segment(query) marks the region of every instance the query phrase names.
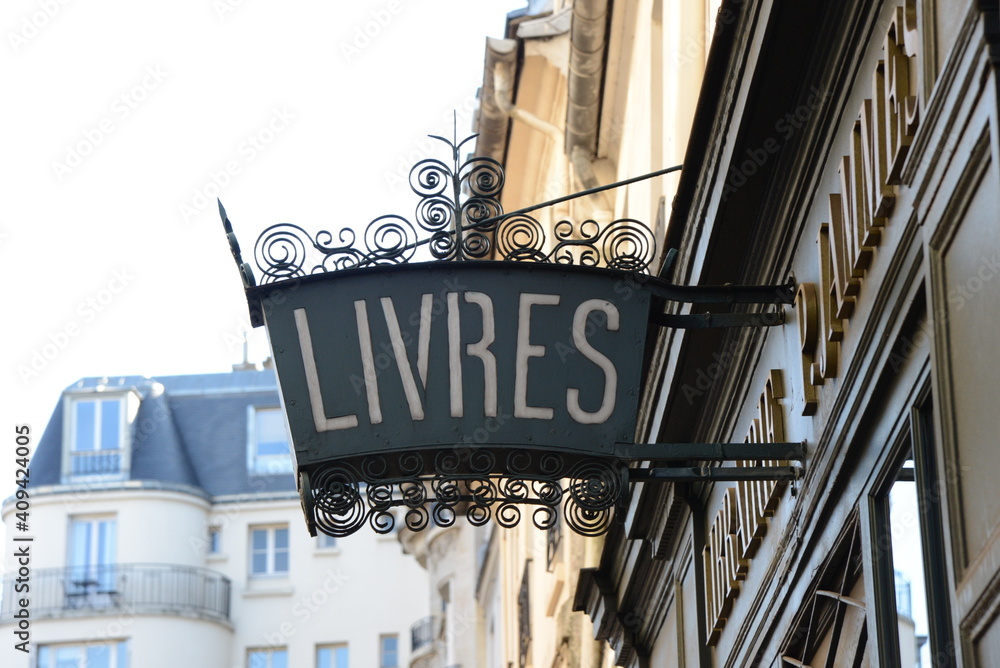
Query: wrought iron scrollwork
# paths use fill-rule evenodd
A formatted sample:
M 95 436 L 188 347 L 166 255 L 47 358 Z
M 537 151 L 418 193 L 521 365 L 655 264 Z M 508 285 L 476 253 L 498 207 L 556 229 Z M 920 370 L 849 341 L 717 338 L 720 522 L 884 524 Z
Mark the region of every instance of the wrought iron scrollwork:
M 364 457 L 358 465 L 335 461 L 315 469 L 308 479 L 308 488 L 303 490 L 307 500 L 307 515 L 318 531 L 337 537 L 348 536 L 367 524 L 378 533 L 391 533 L 400 519 L 411 531 L 420 531 L 432 524 L 442 527 L 452 526 L 462 513 L 472 525 L 484 525 L 492 519 L 505 528 L 514 527 L 527 515 L 537 529 L 549 530 L 558 525 L 561 511 L 565 524 L 579 534 L 591 536 L 604 534 L 610 527 L 617 507 L 626 493 L 622 473 L 623 462 L 593 458 L 578 459 L 569 462 L 561 455 L 545 451 L 515 450 L 505 453 L 501 462 L 492 450 L 439 450 L 430 462 L 419 452 Z
M 432 135 L 452 149 L 452 164 L 433 157 L 416 162 L 409 174 L 409 187 L 419 198 L 412 220 L 399 215 L 382 215 L 369 222 L 362 231 L 348 226 L 335 231 L 322 230 L 313 235 L 296 224 L 284 223 L 268 227 L 257 240 L 253 254 L 263 285 L 320 273 L 374 266 L 405 264 L 416 258 L 418 250 L 424 249 L 423 257 L 439 261 L 492 259 L 521 262 L 552 263 L 607 268 L 646 274 L 657 253 L 653 232 L 642 222 L 632 219 L 621 219 L 602 224 L 590 219 L 577 223 L 564 219 L 551 227 L 525 212 L 504 213 L 499 199 L 505 180 L 502 164 L 488 157 L 475 157 L 459 162 L 460 148 L 476 134 L 459 142 Z M 250 267 L 238 259 L 242 271 Z

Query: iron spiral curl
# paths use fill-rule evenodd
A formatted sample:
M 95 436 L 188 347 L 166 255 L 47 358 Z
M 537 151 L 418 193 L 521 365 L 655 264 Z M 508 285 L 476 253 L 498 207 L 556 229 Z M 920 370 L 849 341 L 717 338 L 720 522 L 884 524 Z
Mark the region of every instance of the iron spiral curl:
M 333 536 L 347 536 L 367 524 L 378 533 L 391 532 L 399 521 L 411 531 L 419 531 L 432 524 L 443 527 L 452 526 L 462 514 L 471 525 L 480 526 L 494 519 L 502 527 L 515 527 L 526 513 L 537 528 L 547 529 L 559 522 L 561 511 L 569 527 L 584 535 L 598 535 L 607 531 L 626 491 L 619 462 L 590 457 L 567 464 L 562 454 L 522 449 L 509 452 L 501 459 L 489 448 L 442 449 L 431 461 L 419 454 L 370 455 L 352 464 L 340 462 L 323 465 L 311 474 L 309 510 L 318 529 Z
M 422 247 L 437 261 L 479 260 L 496 258 L 507 261 L 601 267 L 636 273 L 647 273 L 656 257 L 656 239 L 648 226 L 634 219 L 620 219 L 603 224 L 589 219 L 576 224 L 565 219 L 550 227 L 523 211 L 505 215 L 499 198 L 506 180 L 501 163 L 487 157 L 473 157 L 460 164 L 458 160 L 459 149 L 473 137 L 461 141 L 432 137 L 445 143 L 452 153 L 453 164 L 431 157 L 419 161 L 411 168 L 408 179 L 412 192 L 419 197 L 412 220 L 394 214 L 379 216 L 363 227 L 344 226 L 335 232 L 321 231 L 313 237 L 298 225 L 280 224 L 267 228 L 257 240 L 254 256 L 263 284 L 292 280 L 311 274 L 374 266 L 410 263 Z M 243 262 L 227 217 L 219 206 L 232 251 L 246 289 L 256 284 L 251 268 Z
M 460 180 L 466 182 L 470 191 L 475 197 L 494 200 L 498 198 L 502 190 L 505 180 L 503 168 L 499 162 L 491 158 L 483 157 L 475 157 L 465 162 L 458 171 Z
M 255 261 L 263 276 L 263 282 L 268 283 L 304 276 L 303 267 L 306 262 L 306 245 L 303 236 L 311 242 L 311 238 L 308 233 L 297 225 L 289 224 L 279 224 L 270 227 L 258 237 L 254 250 Z
M 444 193 L 447 187 L 452 181 L 454 175 L 451 168 L 441 160 L 430 158 L 417 162 L 411 169 L 409 176 L 409 181 L 411 189 L 414 193 L 423 198 L 432 198 Z
M 326 466 L 313 479 L 313 518 L 317 527 L 324 533 L 336 537 L 343 537 L 354 533 L 365 523 L 368 512 L 362 495 L 359 488 L 357 471 L 347 465 Z

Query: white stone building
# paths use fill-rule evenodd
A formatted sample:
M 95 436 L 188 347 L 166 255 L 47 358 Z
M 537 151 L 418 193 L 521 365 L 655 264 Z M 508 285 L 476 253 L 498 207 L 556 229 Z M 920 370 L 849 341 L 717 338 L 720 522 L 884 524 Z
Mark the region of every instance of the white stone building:
M 28 531 L 19 531 L 15 499 L 9 498 L 2 507 L 7 534 L 0 635 L 9 640 L 17 629 L 20 598 L 28 598 L 31 655 L 4 646 L 2 664 L 10 668 L 222 668 L 254 668 L 378 666 L 386 668 L 409 665 L 410 626 L 427 615 L 427 574 L 409 557 L 404 557 L 395 535 L 380 536 L 368 530 L 340 540 L 308 536 L 295 487 L 285 425 L 273 371 L 239 370 L 232 373 L 154 378 L 136 377 L 84 379 L 67 389 L 39 441 L 30 466 Z M 28 591 L 17 590 L 14 546 L 30 545 Z

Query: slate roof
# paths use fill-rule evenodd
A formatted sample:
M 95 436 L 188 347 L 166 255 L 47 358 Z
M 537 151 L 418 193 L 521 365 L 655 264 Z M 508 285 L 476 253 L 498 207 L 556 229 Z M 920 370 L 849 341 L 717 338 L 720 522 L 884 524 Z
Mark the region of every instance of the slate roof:
M 157 377 L 84 378 L 66 389 L 43 434 L 31 463 L 30 474 L 32 486 L 60 484 L 63 443 L 64 402 L 69 395 L 93 391 L 100 386 L 110 390 L 131 390 L 140 397 L 139 409 L 132 423 L 129 480 L 194 487 L 210 497 L 295 491 L 294 477 L 290 474 L 252 475 L 247 469 L 248 422 L 251 407 L 275 407 L 280 405 L 276 379 L 272 370 L 247 370 L 228 373 Z

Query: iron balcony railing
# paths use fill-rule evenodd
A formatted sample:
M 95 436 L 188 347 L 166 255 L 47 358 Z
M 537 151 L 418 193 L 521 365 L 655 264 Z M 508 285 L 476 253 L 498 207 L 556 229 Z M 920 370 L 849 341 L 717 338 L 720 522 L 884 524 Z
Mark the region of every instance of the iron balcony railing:
M 434 642 L 435 616 L 428 616 L 423 618 L 411 626 L 411 653 L 415 653 Z
M 75 451 L 71 453 L 71 474 L 75 476 L 107 474 L 117 474 L 121 472 L 121 450 Z
M 164 564 L 113 564 L 109 565 L 40 569 L 30 574 L 30 611 L 33 618 L 50 618 L 90 612 L 104 614 L 120 609 L 125 612 L 163 614 L 178 613 L 197 614 L 220 620 L 229 620 L 231 582 L 219 573 L 203 568 Z M 17 574 L 4 578 L 0 622 L 10 622 L 17 609 L 17 600 L 26 596 L 17 590 Z

